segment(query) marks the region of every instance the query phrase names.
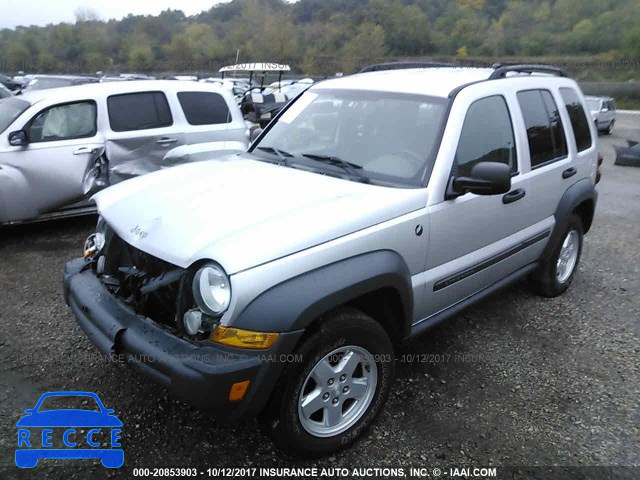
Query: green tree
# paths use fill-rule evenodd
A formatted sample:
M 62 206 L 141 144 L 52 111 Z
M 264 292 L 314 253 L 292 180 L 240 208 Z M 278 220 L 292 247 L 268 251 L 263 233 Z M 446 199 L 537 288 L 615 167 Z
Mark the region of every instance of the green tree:
M 353 71 L 368 64 L 378 62 L 383 59 L 387 51 L 385 43 L 385 34 L 382 26 L 369 23 L 363 23 L 359 28 L 357 33 L 350 41 L 346 43 L 342 50 L 343 58 L 343 69 L 346 71 Z

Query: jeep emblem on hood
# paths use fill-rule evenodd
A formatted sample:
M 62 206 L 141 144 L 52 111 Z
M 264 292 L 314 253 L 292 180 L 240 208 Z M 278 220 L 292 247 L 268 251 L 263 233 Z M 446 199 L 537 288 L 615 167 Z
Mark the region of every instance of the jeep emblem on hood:
M 136 225 L 135 227 L 130 230 L 130 233 L 139 237 L 141 240 L 146 238 L 148 236 L 148 232 L 143 231 L 139 226 L 140 225 Z

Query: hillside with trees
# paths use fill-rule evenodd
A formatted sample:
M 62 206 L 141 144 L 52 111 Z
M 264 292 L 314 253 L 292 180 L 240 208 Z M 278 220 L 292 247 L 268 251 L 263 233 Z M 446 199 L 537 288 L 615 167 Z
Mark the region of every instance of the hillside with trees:
M 0 30 L 0 71 L 53 72 L 137 71 L 142 72 L 214 72 L 222 65 L 235 62 L 237 51 L 241 61 L 269 61 L 288 62 L 300 73 L 322 75 L 343 71 L 350 72 L 368 63 L 390 59 L 417 58 L 453 59 L 464 61 L 542 57 L 549 59 L 569 59 L 574 67 L 583 63 L 594 79 L 610 76 L 623 80 L 637 78 L 640 67 L 640 2 L 636 0 L 467 0 L 301 0 L 291 3 L 280 0 L 234 0 L 214 6 L 208 11 L 188 18 L 179 10 L 167 10 L 156 16 L 129 16 L 121 20 L 102 21 L 90 8 L 76 11 L 76 23 Z

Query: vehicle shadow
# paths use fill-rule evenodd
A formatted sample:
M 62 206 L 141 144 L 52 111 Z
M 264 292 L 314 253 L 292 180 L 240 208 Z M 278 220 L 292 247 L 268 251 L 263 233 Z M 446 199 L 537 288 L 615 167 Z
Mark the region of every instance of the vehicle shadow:
M 34 250 L 60 250 L 72 247 L 77 247 L 78 241 L 82 241 L 94 228 L 98 217 L 93 214 L 79 217 L 52 220 L 44 222 L 29 223 L 0 226 L 0 249 L 21 245 L 27 246 Z

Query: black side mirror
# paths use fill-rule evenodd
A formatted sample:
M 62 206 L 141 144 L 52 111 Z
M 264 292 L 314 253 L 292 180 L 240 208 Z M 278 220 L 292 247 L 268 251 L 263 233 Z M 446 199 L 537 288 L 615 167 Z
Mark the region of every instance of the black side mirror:
M 11 146 L 24 146 L 28 144 L 28 141 L 26 133 L 23 129 L 18 131 L 10 132 L 8 139 Z
M 507 193 L 511 188 L 511 169 L 509 165 L 497 162 L 480 162 L 473 166 L 468 177 L 453 177 L 450 182 L 447 192 L 447 200 L 467 193 L 473 193 L 479 195 L 493 195 Z
M 250 143 L 253 143 L 259 136 L 262 132 L 263 131 L 262 128 L 261 128 L 257 127 L 259 128 L 254 128 L 250 133 Z

